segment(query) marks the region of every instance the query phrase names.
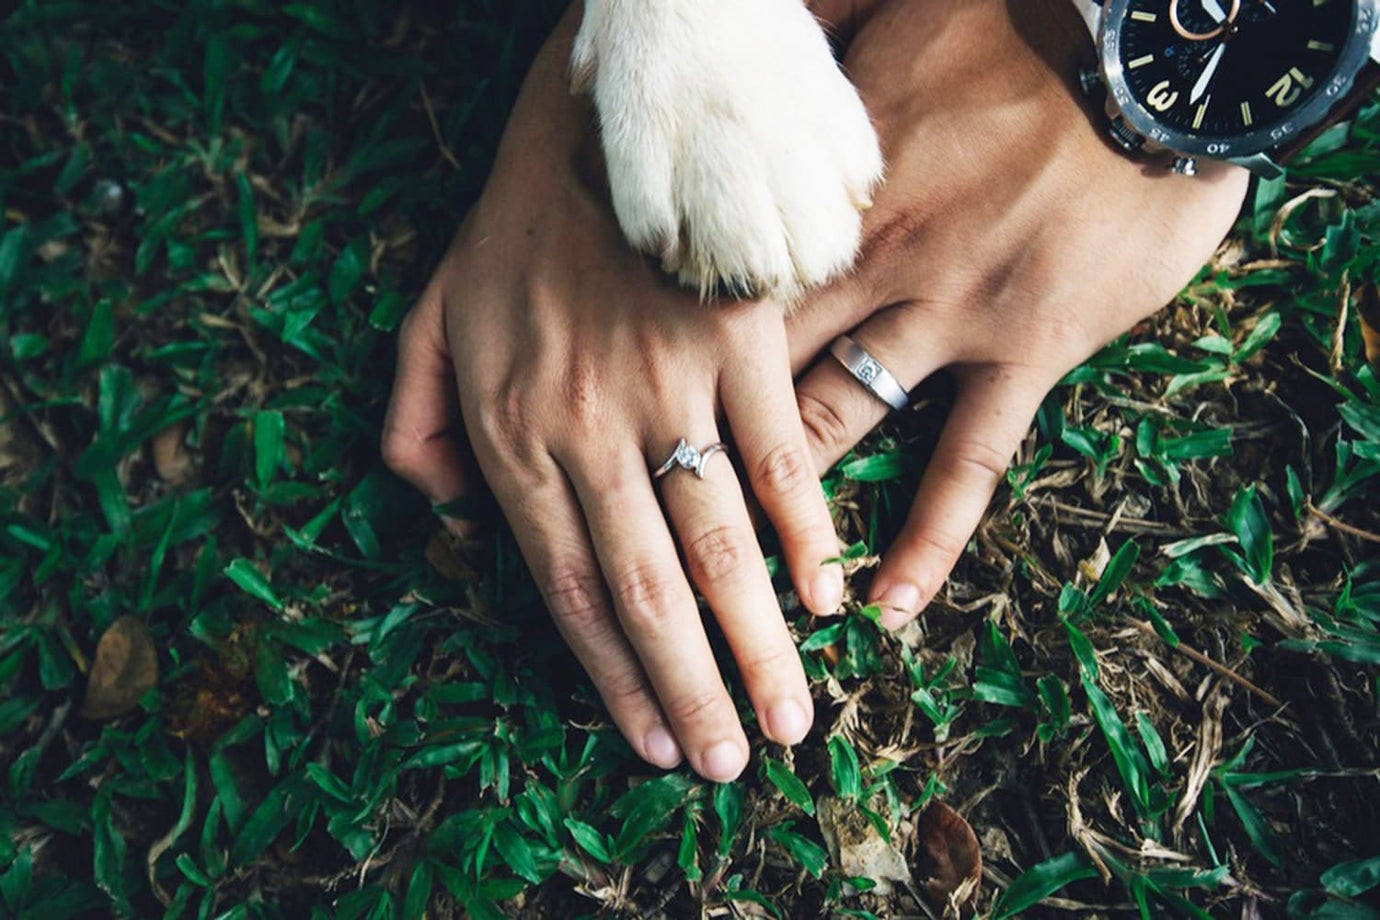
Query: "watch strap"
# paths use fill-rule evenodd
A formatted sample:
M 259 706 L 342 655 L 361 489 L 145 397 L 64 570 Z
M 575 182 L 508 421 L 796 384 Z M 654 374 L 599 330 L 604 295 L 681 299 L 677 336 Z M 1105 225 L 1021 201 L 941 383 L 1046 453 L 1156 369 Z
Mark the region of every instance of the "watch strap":
M 1086 24 L 1095 44 L 1098 41 L 1103 9 L 1101 0 L 1072 0 L 1073 4 Z

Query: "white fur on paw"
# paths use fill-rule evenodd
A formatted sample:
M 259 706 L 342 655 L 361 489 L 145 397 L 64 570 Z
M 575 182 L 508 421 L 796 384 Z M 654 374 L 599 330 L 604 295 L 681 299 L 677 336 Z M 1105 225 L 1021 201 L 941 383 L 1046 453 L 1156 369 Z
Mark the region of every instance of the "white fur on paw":
M 719 288 L 788 300 L 850 267 L 859 241 L 862 213 L 883 170 L 876 134 L 859 97 L 836 64 L 821 29 L 800 0 L 587 0 L 571 60 L 576 90 L 592 90 L 598 113 L 614 208 L 625 235 L 634 246 L 662 258 L 665 267 L 704 296 Z

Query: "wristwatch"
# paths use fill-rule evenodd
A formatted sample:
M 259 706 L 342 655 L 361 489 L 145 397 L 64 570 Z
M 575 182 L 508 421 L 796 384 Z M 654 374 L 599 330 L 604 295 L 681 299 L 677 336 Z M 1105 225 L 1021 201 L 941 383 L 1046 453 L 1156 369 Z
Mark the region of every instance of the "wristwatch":
M 1098 65 L 1081 73 L 1082 88 L 1089 93 L 1105 91 L 1109 134 L 1127 150 L 1166 154 L 1175 173 L 1194 175 L 1199 158 L 1227 160 L 1268 178 L 1279 177 L 1288 158 L 1367 99 L 1380 80 L 1380 39 L 1376 39 L 1380 0 L 1073 0 L 1093 34 Z

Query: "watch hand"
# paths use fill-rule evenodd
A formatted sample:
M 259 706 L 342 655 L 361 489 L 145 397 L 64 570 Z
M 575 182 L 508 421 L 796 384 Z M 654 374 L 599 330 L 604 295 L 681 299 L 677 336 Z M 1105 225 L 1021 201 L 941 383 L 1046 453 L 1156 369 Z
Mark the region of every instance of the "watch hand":
M 1221 23 L 1227 18 L 1227 14 L 1220 4 L 1219 0 L 1203 0 L 1203 8 L 1213 20 L 1216 23 Z
M 1190 96 L 1190 103 L 1196 103 L 1206 92 L 1217 70 L 1226 48 L 1225 43 L 1218 46 L 1208 63 L 1204 71 L 1194 86 Z

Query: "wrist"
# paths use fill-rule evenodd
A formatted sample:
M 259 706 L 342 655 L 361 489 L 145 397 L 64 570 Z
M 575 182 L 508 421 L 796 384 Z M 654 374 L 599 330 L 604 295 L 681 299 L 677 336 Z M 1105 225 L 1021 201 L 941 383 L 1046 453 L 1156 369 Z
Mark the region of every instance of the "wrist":
M 570 75 L 570 62 L 573 40 L 579 25 L 578 6 L 572 6 L 562 17 L 534 59 L 521 87 L 506 125 L 495 159 L 495 176 L 507 163 L 527 163 L 536 156 L 552 164 L 543 170 L 518 169 L 525 183 L 542 174 L 555 175 L 563 171 L 550 168 L 558 163 L 568 166 L 576 162 L 586 138 L 593 133 L 592 109 L 587 96 L 573 93 Z
M 608 207 L 608 184 L 592 102 L 588 94 L 574 92 L 570 65 L 573 42 L 580 24 L 579 5 L 569 7 L 531 63 L 504 130 L 480 205 L 490 199 L 511 202 L 529 202 L 534 209 L 549 208 L 560 200 Z
M 1046 118 L 1073 117 L 1073 106 L 1080 110 L 1086 123 L 1104 148 L 1115 153 L 1118 159 L 1140 170 L 1163 171 L 1167 178 L 1176 155 L 1162 148 L 1129 148 L 1115 140 L 1112 118 L 1101 90 L 1090 91 L 1084 86 L 1082 75 L 1096 70 L 1097 55 L 1087 14 L 1088 4 L 1069 0 L 1033 0 L 1012 7 L 1013 26 L 1032 50 L 1041 58 L 1051 77 L 1060 84 L 1061 92 L 1045 96 Z M 1196 164 L 1205 179 L 1244 172 L 1242 167 L 1223 161 L 1205 160 Z

